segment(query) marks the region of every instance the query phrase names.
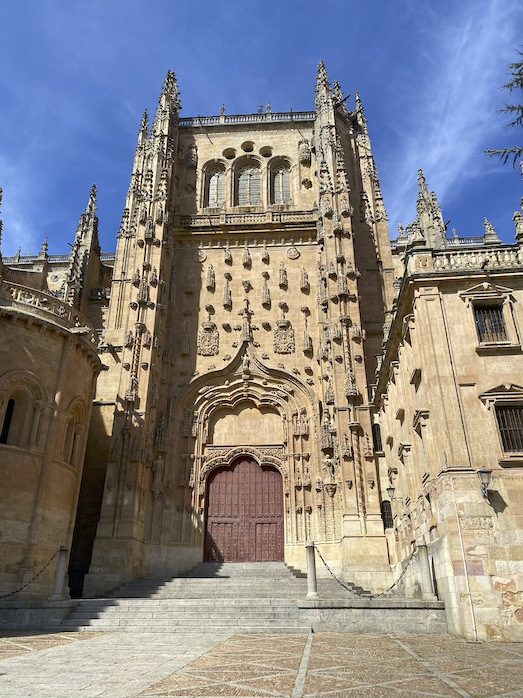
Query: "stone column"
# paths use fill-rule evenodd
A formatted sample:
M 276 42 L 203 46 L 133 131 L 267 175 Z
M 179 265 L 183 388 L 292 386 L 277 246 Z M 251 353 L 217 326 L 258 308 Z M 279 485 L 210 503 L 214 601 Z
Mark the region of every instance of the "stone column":
M 315 543 L 310 541 L 305 544 L 307 559 L 307 582 L 308 592 L 306 598 L 313 599 L 319 598 L 317 587 L 316 565 L 315 560 Z
M 66 546 L 60 546 L 60 550 L 58 555 L 58 559 L 55 576 L 53 592 L 49 598 L 49 600 L 55 601 L 59 601 L 63 600 L 63 594 L 66 570 L 66 566 L 68 549 Z
M 419 564 L 420 564 L 421 576 L 422 598 L 425 600 L 437 600 L 434 590 L 433 581 L 429 562 L 427 545 L 423 542 L 417 545 Z

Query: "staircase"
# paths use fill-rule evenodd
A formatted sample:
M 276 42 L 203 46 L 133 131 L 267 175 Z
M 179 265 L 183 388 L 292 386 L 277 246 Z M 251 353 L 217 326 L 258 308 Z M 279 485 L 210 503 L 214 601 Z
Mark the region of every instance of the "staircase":
M 307 581 L 304 574 L 277 562 L 262 563 L 202 563 L 183 575 L 169 580 L 135 580 L 114 589 L 101 599 L 81 599 L 78 606 L 61 625 L 61 629 L 84 631 L 172 632 L 185 633 L 191 632 L 212 633 L 230 631 L 237 633 L 260 632 L 308 632 L 309 628 L 300 626 L 297 601 L 305 598 L 307 593 Z M 322 598 L 347 598 L 348 594 L 333 579 L 319 579 L 318 590 Z M 358 593 L 365 593 L 361 587 L 348 585 Z

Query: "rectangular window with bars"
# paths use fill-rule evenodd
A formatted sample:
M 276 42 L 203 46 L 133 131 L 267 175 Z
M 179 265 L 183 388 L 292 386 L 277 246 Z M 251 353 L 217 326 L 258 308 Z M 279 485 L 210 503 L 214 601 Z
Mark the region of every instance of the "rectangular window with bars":
M 499 304 L 494 305 L 474 305 L 474 314 L 477 331 L 480 342 L 486 343 L 491 343 L 507 341 L 508 337 L 503 312 L 503 306 Z
M 504 452 L 509 453 L 519 453 L 523 452 L 523 406 L 496 406 L 496 415 Z

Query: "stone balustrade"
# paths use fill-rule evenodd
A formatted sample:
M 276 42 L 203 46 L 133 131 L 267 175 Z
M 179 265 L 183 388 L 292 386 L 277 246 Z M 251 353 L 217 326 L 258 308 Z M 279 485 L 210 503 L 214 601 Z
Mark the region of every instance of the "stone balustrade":
M 245 115 L 227 115 L 185 118 L 180 119 L 179 124 L 180 128 L 192 128 L 214 126 L 225 124 L 265 123 L 270 122 L 293 121 L 307 121 L 314 120 L 316 115 L 315 111 L 308 111 L 306 112 L 300 112 L 268 113 Z
M 286 211 L 282 212 L 272 211 L 266 211 L 264 212 L 224 213 L 217 214 L 184 216 L 175 217 L 174 221 L 174 225 L 185 227 L 193 226 L 198 227 L 210 227 L 232 226 L 248 224 L 279 223 L 312 223 L 316 222 L 318 216 L 316 211 Z
M 61 325 L 74 333 L 84 334 L 84 339 L 95 347 L 98 345 L 98 336 L 86 317 L 69 304 L 47 293 L 2 279 L 0 283 L 0 307 L 6 299 L 13 305 L 21 305 L 24 312 L 28 312 Z
M 485 264 L 486 259 L 489 268 L 496 267 L 502 268 L 519 267 L 523 264 L 523 252 L 517 245 L 512 246 L 489 247 L 483 246 L 479 249 L 461 250 L 445 250 L 433 252 L 433 266 L 435 270 L 472 269 L 480 268 Z

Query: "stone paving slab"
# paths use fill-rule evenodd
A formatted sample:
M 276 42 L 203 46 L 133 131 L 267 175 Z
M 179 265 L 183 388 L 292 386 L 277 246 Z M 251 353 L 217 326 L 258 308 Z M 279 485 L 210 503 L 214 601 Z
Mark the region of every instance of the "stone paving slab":
M 445 635 L 434 636 L 398 634 L 380 635 L 335 633 L 235 635 L 229 634 L 96 633 L 76 632 L 28 634 L 2 632 L 0 636 L 0 698 L 233 698 L 419 698 L 523 698 L 523 644 L 505 643 L 470 643 Z

